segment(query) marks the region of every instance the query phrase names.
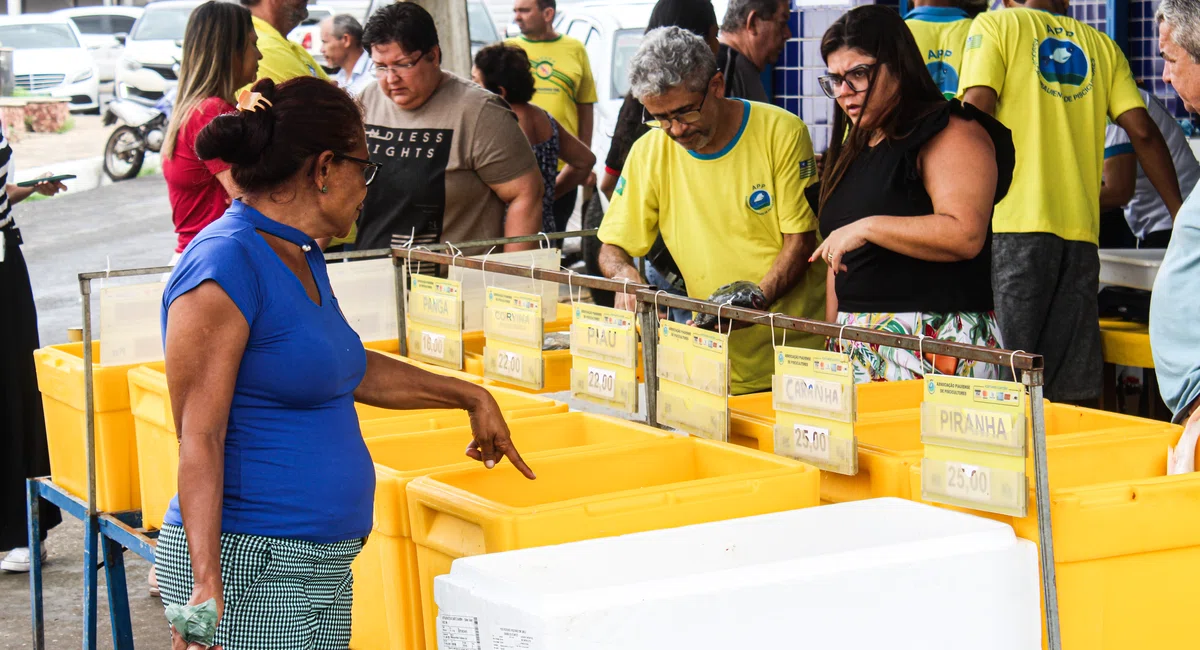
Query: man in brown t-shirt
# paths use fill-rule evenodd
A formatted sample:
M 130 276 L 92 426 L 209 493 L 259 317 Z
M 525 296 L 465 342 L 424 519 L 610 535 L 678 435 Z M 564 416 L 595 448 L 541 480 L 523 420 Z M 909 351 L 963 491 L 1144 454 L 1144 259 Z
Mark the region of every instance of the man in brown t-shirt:
M 370 160 L 383 164 L 369 190 L 358 224 L 357 249 L 376 249 L 407 242 L 415 234 L 414 243 L 453 242 L 535 234 L 541 229 L 543 182 L 534 154 L 514 115 L 501 98 L 455 75 L 440 69 L 441 55 L 435 23 L 428 12 L 415 3 L 399 2 L 380 8 L 366 23 L 363 41 L 369 51 L 378 80 L 362 93 Z

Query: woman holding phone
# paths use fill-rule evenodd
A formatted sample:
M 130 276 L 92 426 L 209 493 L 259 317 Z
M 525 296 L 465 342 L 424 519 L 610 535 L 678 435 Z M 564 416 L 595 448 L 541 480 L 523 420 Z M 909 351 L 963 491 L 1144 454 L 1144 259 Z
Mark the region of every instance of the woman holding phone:
M 0 562 L 0 570 L 11 572 L 28 572 L 30 565 L 27 527 L 25 478 L 49 475 L 50 470 L 41 398 L 37 383 L 33 352 L 40 346 L 35 305 L 27 269 L 20 247 L 21 235 L 12 217 L 12 206 L 35 193 L 52 196 L 66 189 L 61 182 L 49 179 L 49 173 L 33 185 L 13 183 L 13 153 L 4 133 L 0 131 L 0 446 L 6 453 L 0 456 L 0 553 L 7 552 Z M 49 529 L 62 521 L 58 508 L 44 502 L 40 509 L 41 528 L 43 539 Z

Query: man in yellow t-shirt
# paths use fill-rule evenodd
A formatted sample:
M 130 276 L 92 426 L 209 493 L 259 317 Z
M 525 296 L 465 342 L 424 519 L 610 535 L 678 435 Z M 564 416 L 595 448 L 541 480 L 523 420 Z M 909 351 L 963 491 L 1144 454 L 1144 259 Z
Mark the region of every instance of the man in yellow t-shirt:
M 815 181 L 815 164 L 808 128 L 798 117 L 772 105 L 724 98 L 724 81 L 711 50 L 702 38 L 674 26 L 650 31 L 630 64 L 631 89 L 658 126 L 637 141 L 630 152 L 598 235 L 603 243 L 599 262 L 606 277 L 643 282 L 631 259 L 646 254 L 659 234 L 679 266 L 691 298 L 706 299 L 721 286 L 734 281 L 756 282 L 764 293 L 771 310 L 791 316 L 824 319 L 824 264 L 808 262 L 816 246 L 817 219 L 804 196 L 804 189 Z M 732 391 L 740 394 L 770 389 L 773 370 L 771 331 L 765 326 L 732 331 L 730 346 Z M 823 337 L 787 336 L 788 344 L 823 348 Z M 667 86 L 664 79 L 683 79 L 679 85 Z
M 598 98 L 589 57 L 583 43 L 572 37 L 556 33 L 552 24 L 556 13 L 556 0 L 514 0 L 514 20 L 523 34 L 519 37 L 509 39 L 507 43 L 522 48 L 528 56 L 535 83 L 535 92 L 532 103 L 547 111 L 560 125 L 590 148 L 592 137 L 595 104 Z M 555 201 L 554 212 L 557 230 L 563 231 L 576 203 L 577 188 L 556 187 L 557 193 L 568 192 Z
M 307 0 L 240 0 L 242 5 L 248 8 L 252 15 L 252 19 L 262 57 L 258 65 L 257 77 L 255 81 L 237 92 L 251 88 L 259 79 L 270 78 L 277 84 L 300 76 L 313 76 L 328 80 L 327 74 L 301 45 L 288 40 L 286 36 L 308 17 Z M 355 225 L 345 239 L 335 238 L 331 241 L 331 246 L 350 244 L 355 241 L 357 230 Z
M 965 101 L 993 114 L 1011 130 L 1018 158 L 1009 195 L 996 206 L 993 222 L 993 284 L 997 315 L 1004 347 L 1038 353 L 1045 357 L 1046 397 L 1057 402 L 1094 403 L 1101 394 L 1102 365 L 1097 304 L 1099 264 L 1098 253 L 1099 201 L 1106 122 L 1110 118 L 1128 132 L 1140 162 L 1174 216 L 1181 202 L 1172 160 L 1161 134 L 1147 113 L 1124 55 L 1107 35 L 1065 15 L 1068 0 L 1005 0 L 1006 10 L 983 13 L 973 20 L 965 51 L 959 87 Z
M 287 39 L 287 35 L 308 17 L 307 0 L 241 0 L 241 4 L 250 10 L 262 57 L 259 63 L 256 81 L 268 77 L 279 83 L 299 76 L 313 76 L 323 79 L 329 78 L 325 72 L 302 46 Z
M 949 0 L 916 0 L 913 8 L 905 17 L 905 21 L 913 35 L 934 81 L 948 99 L 957 95 L 964 47 L 971 24 L 971 18 L 966 11 Z

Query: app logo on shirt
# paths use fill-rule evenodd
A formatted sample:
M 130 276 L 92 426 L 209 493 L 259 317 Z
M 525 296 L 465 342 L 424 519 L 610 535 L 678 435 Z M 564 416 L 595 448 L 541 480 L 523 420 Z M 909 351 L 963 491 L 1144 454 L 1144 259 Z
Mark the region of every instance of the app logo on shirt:
M 765 188 L 759 187 L 751 192 L 747 200 L 748 207 L 757 214 L 763 214 L 771 208 L 772 204 L 772 198 L 769 192 Z
M 959 76 L 954 67 L 943 61 L 935 61 L 928 64 L 927 67 L 935 83 L 947 99 L 953 98 L 957 93 L 959 82 Z
M 1038 68 L 1041 75 L 1047 83 L 1056 83 L 1062 85 L 1081 86 L 1088 77 L 1089 65 L 1088 58 L 1080 46 L 1069 40 L 1053 38 L 1046 38 L 1040 45 L 1038 49 Z

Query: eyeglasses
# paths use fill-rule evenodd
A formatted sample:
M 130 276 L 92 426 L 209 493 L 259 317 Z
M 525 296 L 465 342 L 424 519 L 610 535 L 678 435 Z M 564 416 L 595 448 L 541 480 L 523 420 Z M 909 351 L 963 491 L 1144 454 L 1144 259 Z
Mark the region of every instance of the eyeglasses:
M 668 129 L 673 123 L 677 124 L 688 125 L 694 124 L 702 118 L 702 110 L 709 94 L 706 87 L 705 95 L 696 109 L 671 117 L 666 117 L 646 119 L 647 115 L 645 108 L 643 106 L 643 124 L 652 129 Z
M 878 62 L 873 64 L 865 64 L 854 67 L 843 75 L 831 74 L 818 77 L 818 83 L 822 90 L 828 97 L 836 99 L 845 94 L 855 94 L 866 90 L 869 85 L 874 69 L 878 66 Z M 849 93 L 839 92 L 844 84 L 849 88 Z
M 401 63 L 390 65 L 375 65 L 373 69 L 377 78 L 385 77 L 389 75 L 402 76 L 407 74 L 432 52 L 425 52 L 409 63 Z
M 334 153 L 334 159 L 341 159 L 354 162 L 364 166 L 362 171 L 366 187 L 370 186 L 375 179 L 378 171 L 382 164 L 343 154 Z

